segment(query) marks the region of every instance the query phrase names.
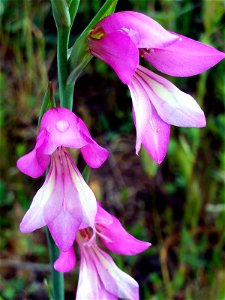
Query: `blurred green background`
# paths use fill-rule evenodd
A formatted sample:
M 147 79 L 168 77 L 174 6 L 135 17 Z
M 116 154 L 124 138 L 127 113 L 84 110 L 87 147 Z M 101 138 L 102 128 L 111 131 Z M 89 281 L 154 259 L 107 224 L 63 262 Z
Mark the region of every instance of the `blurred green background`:
M 91 171 L 90 185 L 106 209 L 117 216 L 130 233 L 141 239 L 150 241 L 153 245 L 147 251 L 137 256 L 127 257 L 112 255 L 120 267 L 136 279 L 140 285 L 140 298 L 146 300 L 184 300 L 225 300 L 225 233 L 225 188 L 224 184 L 225 166 L 224 144 L 225 140 L 225 119 L 224 110 L 225 88 L 225 66 L 223 62 L 201 75 L 188 78 L 173 78 L 165 76 L 181 89 L 195 97 L 205 112 L 207 119 L 207 127 L 202 129 L 172 128 L 171 138 L 167 155 L 165 160 L 158 168 L 143 148 L 139 156 L 135 156 L 135 132 L 131 112 L 131 101 L 127 87 L 123 85 L 109 67 L 97 59 L 93 59 L 76 84 L 74 112 L 84 119 L 93 135 L 99 143 L 108 148 L 111 154 L 109 159 L 100 169 Z M 1 104 L 0 119 L 1 124 L 0 147 L 1 173 L 0 190 L 1 224 L 0 265 L 0 299 L 48 299 L 48 285 L 50 273 L 47 244 L 44 230 L 39 230 L 31 234 L 20 234 L 18 227 L 23 216 L 38 188 L 42 185 L 44 178 L 32 179 L 20 173 L 15 166 L 17 158 L 30 150 L 34 146 L 37 129 L 37 121 L 42 99 L 49 79 L 57 87 L 56 52 L 56 31 L 49 1 L 11 0 L 0 0 L 1 27 L 0 32 L 1 69 L 0 76 Z M 135 10 L 146 14 L 153 18 L 166 28 L 212 45 L 218 49 L 224 51 L 224 29 L 225 7 L 223 1 L 201 1 L 131 0 L 127 1 L 119 0 L 117 10 Z M 104 2 L 99 0 L 91 1 L 81 0 L 79 11 L 72 31 L 71 44 Z M 78 266 L 74 271 L 65 275 L 66 285 L 66 299 L 74 299 L 78 275 Z M 84 165 L 81 157 L 74 153 L 81 171 Z

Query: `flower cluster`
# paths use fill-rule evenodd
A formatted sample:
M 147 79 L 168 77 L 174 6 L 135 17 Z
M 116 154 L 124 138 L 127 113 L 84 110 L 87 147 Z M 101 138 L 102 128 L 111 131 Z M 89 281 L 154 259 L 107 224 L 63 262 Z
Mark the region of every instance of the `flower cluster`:
M 80 150 L 86 163 L 93 168 L 100 167 L 108 157 L 108 151 L 97 144 L 92 138 L 84 122 L 68 109 L 62 107 L 49 109 L 43 116 L 34 149 L 29 153 L 20 158 L 17 163 L 17 167 L 24 173 L 34 178 L 41 176 L 50 164 L 49 170 L 43 185 L 36 194 L 20 225 L 21 232 L 31 232 L 44 226 L 48 227 L 53 239 L 60 250 L 60 255 L 54 266 L 59 272 L 68 272 L 75 266 L 76 260 L 73 245 L 76 240 L 80 248 L 81 258 L 80 274 L 77 295 L 77 299 L 114 299 L 118 297 L 133 299 L 138 299 L 138 285 L 136 281 L 118 268 L 110 256 L 97 246 L 97 235 L 108 250 L 125 255 L 132 255 L 140 253 L 149 247 L 150 243 L 139 241 L 125 231 L 118 219 L 106 212 L 97 201 L 92 191 L 84 180 L 73 160 L 67 148 L 75 148 Z
M 109 155 L 108 151 L 96 143 L 91 136 L 84 122 L 68 109 L 61 107 L 49 109 L 43 116 L 34 149 L 19 159 L 17 165 L 20 171 L 34 178 L 41 176 L 49 167 L 45 182 L 36 194 L 20 225 L 20 231 L 25 232 L 31 232 L 44 226 L 48 227 L 53 239 L 60 250 L 60 257 L 55 261 L 54 268 L 61 272 L 67 272 L 73 269 L 77 263 L 73 245 L 76 241 L 80 250 L 81 259 L 79 280 L 76 299 L 93 299 L 97 300 L 121 298 L 139 300 L 138 285 L 136 281 L 118 268 L 110 256 L 98 246 L 100 242 L 112 252 L 127 255 L 135 255 L 147 249 L 151 243 L 138 240 L 129 234 L 122 226 L 118 219 L 106 212 L 97 201 L 92 191 L 84 180 L 67 148 L 80 149 L 84 159 L 91 168 L 98 168 L 103 164 Z M 169 81 L 140 65 L 139 61 L 141 56 L 160 71 L 166 74 L 176 76 L 190 76 L 198 74 L 210 68 L 224 58 L 225 54 L 211 47 L 178 34 L 167 31 L 152 19 L 140 13 L 127 11 L 113 14 L 101 20 L 89 33 L 88 42 L 90 53 L 104 61 L 112 67 L 122 82 L 127 85 L 130 91 L 133 104 L 133 117 L 137 132 L 136 145 L 137 155 L 142 144 L 157 164 L 161 163 L 165 157 L 169 141 L 170 131 L 170 125 L 189 127 L 203 127 L 206 123 L 204 113 L 194 99 L 189 95 L 181 91 Z

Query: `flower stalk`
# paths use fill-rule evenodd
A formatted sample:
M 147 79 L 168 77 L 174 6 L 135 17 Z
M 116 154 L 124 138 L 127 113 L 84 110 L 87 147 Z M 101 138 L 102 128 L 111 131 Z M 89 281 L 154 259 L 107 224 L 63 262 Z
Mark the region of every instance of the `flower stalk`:
M 64 274 L 61 272 L 56 271 L 54 268 L 54 263 L 56 259 L 57 259 L 59 255 L 59 251 L 52 238 L 48 228 L 46 226 L 46 233 L 48 244 L 51 267 L 52 285 L 52 298 L 55 300 L 60 299 L 58 300 L 63 300 L 64 298 Z
M 74 85 L 72 84 L 67 85 L 68 71 L 68 65 L 67 56 L 69 37 L 70 32 L 70 28 L 64 27 L 62 27 L 57 29 L 57 60 L 58 78 L 59 90 L 60 102 L 60 106 L 66 107 L 70 110 L 72 110 L 73 103 L 73 99 Z

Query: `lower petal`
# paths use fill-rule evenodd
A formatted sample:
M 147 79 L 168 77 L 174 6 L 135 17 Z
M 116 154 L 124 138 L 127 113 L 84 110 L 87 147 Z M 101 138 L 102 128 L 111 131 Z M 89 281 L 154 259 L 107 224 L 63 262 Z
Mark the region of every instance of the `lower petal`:
M 147 93 L 149 98 L 156 110 L 161 119 L 165 122 L 172 125 L 183 127 L 204 127 L 206 123 L 205 117 L 203 112 L 194 98 L 178 89 L 178 88 L 169 81 L 162 77 L 141 66 L 139 66 L 137 73 L 137 77 L 142 87 Z
M 65 252 L 69 250 L 72 246 L 74 242 L 76 235 L 77 232 L 81 223 L 81 220 L 79 219 L 74 218 L 70 213 L 66 211 L 62 211 L 56 218 L 49 223 L 48 222 L 48 227 L 54 240 L 56 244 L 60 250 Z
M 93 260 L 91 252 L 93 251 L 91 247 L 86 247 L 80 243 L 78 241 L 79 247 L 80 245 L 81 258 L 79 278 L 76 299 L 81 300 L 91 300 L 95 299 L 102 300 L 115 300 L 119 298 L 115 296 L 116 295 L 113 295 L 106 290 L 99 277 L 97 270 L 95 266 L 95 260 Z
M 164 122 L 159 116 L 154 107 L 152 107 L 152 115 L 150 120 L 149 121 L 145 131 L 143 132 L 141 141 L 143 145 L 147 151 L 156 163 L 159 164 L 164 160 L 167 150 L 169 142 L 170 134 L 170 125 Z
M 72 270 L 75 267 L 76 263 L 76 258 L 75 253 L 73 247 L 72 247 L 66 252 L 61 251 L 60 254 L 60 255 L 56 261 L 55 261 L 54 265 L 54 269 L 60 272 L 68 272 Z
M 72 160 L 70 156 L 68 156 L 67 159 L 70 173 L 70 177 L 77 191 L 76 194 L 76 198 L 80 203 L 81 208 L 82 212 L 82 222 L 79 228 L 83 228 L 88 227 L 94 228 L 95 218 L 97 210 L 97 203 L 94 194 L 90 188 L 86 183 L 79 171 Z M 79 215 L 74 213 L 74 208 L 70 207 L 68 207 L 68 208 L 73 215 Z
M 137 133 L 136 144 L 136 153 L 138 154 L 141 144 L 143 145 L 156 163 L 159 164 L 162 162 L 166 154 L 167 149 L 169 141 L 170 133 L 170 125 L 164 122 L 160 117 L 151 103 L 148 92 L 143 86 L 141 81 L 136 78 L 134 78 L 131 84 L 128 86 L 130 90 L 133 104 L 133 117 L 136 128 Z
M 93 249 L 92 258 L 94 260 L 97 271 L 105 289 L 110 293 L 118 297 L 119 298 L 137 300 L 139 299 L 139 287 L 137 282 L 130 276 L 118 268 L 111 257 L 106 253 L 102 250 L 96 246 L 91 249 Z

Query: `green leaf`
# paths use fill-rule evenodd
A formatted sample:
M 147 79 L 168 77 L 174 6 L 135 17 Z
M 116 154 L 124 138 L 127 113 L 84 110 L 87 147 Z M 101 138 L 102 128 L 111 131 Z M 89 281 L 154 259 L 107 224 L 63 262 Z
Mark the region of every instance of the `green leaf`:
M 69 75 L 67 80 L 67 84 L 75 83 L 80 74 L 86 66 L 90 61 L 92 57 L 88 50 L 88 35 L 91 29 L 102 19 L 108 15 L 114 12 L 117 4 L 118 0 L 107 0 L 89 24 L 84 30 L 78 38 L 74 44 L 69 51 L 69 68 L 70 70 Z
M 80 0 L 71 0 L 69 4 L 69 10 L 71 21 L 71 27 L 73 23 L 76 15 L 77 13 L 78 8 L 80 3 Z

